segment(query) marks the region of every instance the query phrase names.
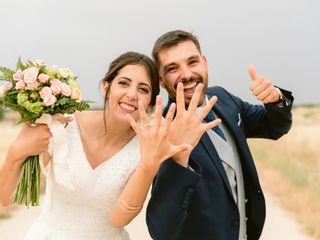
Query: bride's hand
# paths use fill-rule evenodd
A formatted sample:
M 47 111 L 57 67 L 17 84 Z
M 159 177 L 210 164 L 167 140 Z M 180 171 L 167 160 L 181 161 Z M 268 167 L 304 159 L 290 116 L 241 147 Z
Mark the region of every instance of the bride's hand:
M 147 115 L 142 103 L 140 101 L 138 104 L 140 119 L 140 125 L 135 121 L 132 116 L 128 114 L 127 117 L 130 124 L 135 131 L 139 139 L 140 144 L 141 162 L 144 166 L 153 171 L 157 172 L 162 162 L 174 155 L 178 153 L 186 150 L 192 147 L 188 144 L 173 145 L 168 139 L 168 132 L 174 115 L 175 109 L 175 104 L 171 104 L 168 112 L 165 118 L 162 116 L 163 106 L 163 102 L 161 97 L 157 95 L 155 112 L 151 117 Z
M 53 116 L 53 120 L 56 120 L 63 124 L 67 124 L 72 121 L 73 121 L 73 117 L 69 116 L 65 116 L 62 114 L 57 114 Z
M 47 151 L 50 138 L 52 137 L 52 135 L 49 128 L 46 124 L 32 125 L 28 122 L 24 123 L 17 137 L 11 145 L 10 148 L 11 152 L 13 152 L 16 157 L 14 158 L 22 164 L 22 163 L 27 157 L 37 155 Z

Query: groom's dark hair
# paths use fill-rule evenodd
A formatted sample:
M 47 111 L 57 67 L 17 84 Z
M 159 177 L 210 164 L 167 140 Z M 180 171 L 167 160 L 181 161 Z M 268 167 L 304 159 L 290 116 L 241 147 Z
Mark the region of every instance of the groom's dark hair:
M 159 69 L 160 68 L 160 64 L 159 53 L 163 50 L 177 45 L 182 42 L 189 41 L 189 40 L 193 42 L 201 54 L 201 49 L 200 44 L 196 36 L 192 33 L 181 30 L 175 30 L 166 33 L 160 36 L 156 41 L 153 48 L 152 53 L 152 57 L 158 68 Z

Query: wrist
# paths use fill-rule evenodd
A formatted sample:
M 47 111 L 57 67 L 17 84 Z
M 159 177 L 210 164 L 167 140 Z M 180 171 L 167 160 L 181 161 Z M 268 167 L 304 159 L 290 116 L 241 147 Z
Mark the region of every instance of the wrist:
M 145 177 L 149 179 L 153 180 L 153 179 L 157 173 L 160 167 L 160 165 L 159 164 L 155 164 L 149 163 L 146 161 L 140 161 L 139 165 L 137 166 L 137 170 Z
M 186 168 L 188 167 L 189 159 L 191 152 L 189 151 L 185 151 L 181 153 L 176 154 L 171 158 L 178 164 Z
M 285 99 L 283 94 L 279 88 L 277 87 L 274 88 L 276 89 L 278 96 L 278 100 L 274 102 L 276 103 L 279 102 L 283 102 Z
M 26 160 L 27 156 L 25 156 L 19 152 L 19 150 L 13 143 L 9 148 L 8 150 L 7 157 L 8 162 L 12 164 L 12 166 L 16 168 L 20 168 L 25 160 Z

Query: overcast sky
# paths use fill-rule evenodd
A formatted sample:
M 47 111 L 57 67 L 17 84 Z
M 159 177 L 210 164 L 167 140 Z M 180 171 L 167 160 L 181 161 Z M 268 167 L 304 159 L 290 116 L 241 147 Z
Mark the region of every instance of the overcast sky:
M 209 64 L 209 85 L 220 85 L 245 100 L 256 102 L 249 90 L 250 80 L 247 70 L 248 64 L 253 63 L 258 73 L 267 77 L 276 85 L 292 91 L 295 97 L 295 104 L 320 103 L 319 89 L 320 85 L 320 2 L 316 0 L 205 0 L 138 0 L 51 0 L 1 0 L 0 29 L 0 66 L 14 67 L 19 55 L 23 60 L 32 59 L 43 59 L 46 63 L 69 67 L 77 75 L 85 97 L 100 103 L 102 96 L 97 84 L 103 77 L 111 61 L 120 54 L 128 50 L 141 52 L 150 55 L 153 44 L 157 37 L 170 30 L 179 29 L 191 31 L 198 36 Z

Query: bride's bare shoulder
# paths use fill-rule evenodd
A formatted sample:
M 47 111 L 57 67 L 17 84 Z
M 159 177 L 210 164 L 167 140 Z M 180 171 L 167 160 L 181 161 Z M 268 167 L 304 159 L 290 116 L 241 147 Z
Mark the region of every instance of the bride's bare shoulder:
M 77 112 L 76 111 L 74 115 L 77 121 L 80 121 L 85 123 L 89 123 L 91 124 L 100 119 L 103 117 L 103 111 L 101 110 L 86 110 L 88 111 Z

